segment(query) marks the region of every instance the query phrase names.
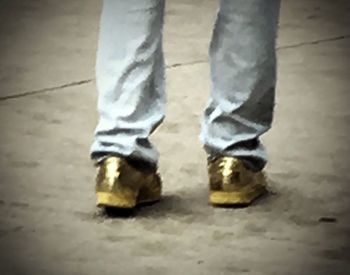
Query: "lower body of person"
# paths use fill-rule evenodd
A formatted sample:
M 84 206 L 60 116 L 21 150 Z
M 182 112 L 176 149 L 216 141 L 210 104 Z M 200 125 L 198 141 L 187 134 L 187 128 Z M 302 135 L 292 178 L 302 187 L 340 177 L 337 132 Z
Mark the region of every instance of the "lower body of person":
M 95 162 L 98 169 L 96 180 L 97 205 L 106 207 L 133 208 L 139 204 L 158 201 L 161 197 L 161 180 L 157 172 L 158 154 L 148 138 L 164 119 L 165 111 L 165 69 L 162 45 L 162 35 L 165 0 L 104 0 L 97 56 L 96 73 L 97 79 L 99 120 L 91 150 L 91 157 Z M 208 156 L 209 187 L 210 191 L 209 200 L 212 205 L 249 205 L 266 191 L 266 180 L 262 171 L 267 161 L 266 151 L 260 140 L 261 135 L 271 128 L 275 98 L 276 76 L 276 53 L 275 46 L 280 4 L 280 0 L 221 0 L 210 46 L 211 94 L 204 115 L 200 137 Z

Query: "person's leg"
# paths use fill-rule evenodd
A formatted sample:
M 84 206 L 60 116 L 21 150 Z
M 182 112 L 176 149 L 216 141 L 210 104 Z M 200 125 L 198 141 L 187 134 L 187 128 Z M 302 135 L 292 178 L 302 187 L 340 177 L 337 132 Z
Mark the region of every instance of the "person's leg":
M 150 163 L 156 164 L 158 159 L 158 153 L 148 140 L 149 136 L 163 120 L 165 99 L 164 90 L 164 62 L 162 48 L 162 31 L 165 0 L 104 0 L 101 23 L 97 56 L 96 72 L 98 96 L 99 121 L 95 131 L 95 138 L 91 148 L 91 158 L 95 159 L 110 155 L 114 155 L 143 160 Z
M 149 141 L 149 136 L 163 120 L 165 99 L 164 88 L 164 62 L 162 48 L 162 32 L 165 0 L 104 0 L 102 15 L 96 66 L 98 96 L 99 122 L 95 131 L 95 139 L 91 149 L 91 158 L 96 160 L 97 171 L 96 180 L 96 188 L 97 206 L 108 208 L 133 208 L 137 205 L 158 201 L 161 196 L 161 179 L 157 172 L 158 153 Z
M 217 17 L 210 48 L 210 58 L 212 81 L 211 97 L 207 106 L 202 126 L 201 139 L 208 154 L 216 156 L 231 156 L 242 160 L 252 171 L 261 171 L 265 165 L 267 160 L 265 149 L 258 138 L 271 127 L 273 114 L 276 79 L 276 61 L 275 44 L 280 2 L 279 0 L 221 0 L 220 10 Z

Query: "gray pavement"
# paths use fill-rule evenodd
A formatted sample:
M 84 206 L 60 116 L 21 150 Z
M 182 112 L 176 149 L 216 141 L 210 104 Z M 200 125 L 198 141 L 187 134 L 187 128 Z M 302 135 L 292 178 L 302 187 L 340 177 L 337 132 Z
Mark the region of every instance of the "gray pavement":
M 216 0 L 168 1 L 165 31 L 165 50 L 167 66 L 167 86 L 168 98 L 167 119 L 152 138 L 161 153 L 160 169 L 164 182 L 164 198 L 159 204 L 142 209 L 134 216 L 122 219 L 105 218 L 96 214 L 94 203 L 94 169 L 88 157 L 89 148 L 97 119 L 94 62 L 101 2 L 90 0 L 33 1 L 8 0 L 0 2 L 0 252 L 0 274 L 221 274 L 296 275 L 350 274 L 350 227 L 349 150 L 350 116 L 349 99 L 350 7 L 348 0 L 283 0 L 278 46 L 279 78 L 274 128 L 263 138 L 271 159 L 267 168 L 272 194 L 247 209 L 213 209 L 207 203 L 207 183 L 205 155 L 198 140 L 199 123 L 210 88 L 207 51 L 217 4 Z

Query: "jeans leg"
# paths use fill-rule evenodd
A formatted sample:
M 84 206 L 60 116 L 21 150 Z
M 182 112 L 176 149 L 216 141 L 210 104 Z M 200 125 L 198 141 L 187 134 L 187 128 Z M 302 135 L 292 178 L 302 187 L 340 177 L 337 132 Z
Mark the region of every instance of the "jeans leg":
M 204 116 L 200 138 L 208 154 L 232 156 L 242 159 L 251 169 L 259 171 L 265 166 L 267 158 L 265 149 L 258 138 L 271 127 L 275 95 L 276 75 L 276 57 L 275 44 L 280 4 L 280 0 L 221 0 L 220 7 L 217 18 L 210 47 L 210 58 L 212 85 L 211 94 Z
M 101 20 L 96 67 L 96 73 L 98 96 L 99 121 L 95 131 L 95 137 L 91 149 L 91 158 L 97 158 L 109 154 L 114 154 L 143 160 L 157 164 L 158 154 L 148 139 L 151 134 L 163 120 L 164 116 L 165 95 L 164 90 L 164 60 L 162 46 L 162 34 L 165 0 L 104 0 Z

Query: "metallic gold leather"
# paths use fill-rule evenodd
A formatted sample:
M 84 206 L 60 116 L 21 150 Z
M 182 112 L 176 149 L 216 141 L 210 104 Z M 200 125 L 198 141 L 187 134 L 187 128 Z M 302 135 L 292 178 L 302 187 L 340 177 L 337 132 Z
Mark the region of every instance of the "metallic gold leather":
M 256 199 L 266 192 L 266 180 L 263 172 L 254 172 L 246 168 L 241 160 L 231 157 L 220 157 L 216 158 L 208 159 L 208 168 L 210 192 L 209 199 L 210 203 L 217 205 L 248 205 Z
M 112 156 L 106 158 L 97 164 L 96 189 L 97 205 L 99 206 L 123 208 L 134 208 L 137 204 L 153 202 L 160 200 L 161 194 L 161 181 L 159 176 L 155 170 L 145 169 L 139 169 L 129 164 L 125 158 Z

